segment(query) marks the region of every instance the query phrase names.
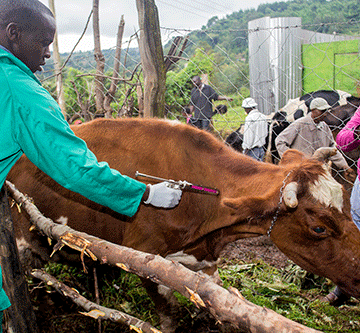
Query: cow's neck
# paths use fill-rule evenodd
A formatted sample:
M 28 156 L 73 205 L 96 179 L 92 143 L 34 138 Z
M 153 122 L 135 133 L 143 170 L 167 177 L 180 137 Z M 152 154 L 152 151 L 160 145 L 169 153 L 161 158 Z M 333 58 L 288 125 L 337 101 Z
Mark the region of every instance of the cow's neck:
M 216 212 L 212 211 L 212 217 L 204 222 L 197 231 L 192 239 L 192 243 L 188 244 L 186 252 L 193 254 L 198 260 L 216 260 L 220 254 L 224 246 L 239 239 L 259 236 L 269 234 L 278 217 L 280 205 L 282 201 L 282 190 L 286 181 L 289 171 L 282 168 L 261 164 L 256 173 L 244 176 L 243 172 L 233 171 L 233 173 L 227 173 L 227 178 L 223 178 L 222 183 L 229 184 L 228 188 L 222 187 L 219 199 L 219 204 L 214 206 L 218 207 Z M 267 201 L 267 207 L 265 211 L 260 207 L 258 212 L 252 210 L 242 216 L 236 215 L 233 210 L 223 204 L 223 200 L 227 198 L 235 198 L 242 202 L 245 208 L 248 206 L 247 202 L 257 197 L 266 197 L 270 197 Z M 242 181 L 234 181 L 235 178 L 242 179 Z M 271 186 L 269 186 L 269 179 L 271 179 Z M 252 183 L 250 187 L 249 183 L 249 179 Z

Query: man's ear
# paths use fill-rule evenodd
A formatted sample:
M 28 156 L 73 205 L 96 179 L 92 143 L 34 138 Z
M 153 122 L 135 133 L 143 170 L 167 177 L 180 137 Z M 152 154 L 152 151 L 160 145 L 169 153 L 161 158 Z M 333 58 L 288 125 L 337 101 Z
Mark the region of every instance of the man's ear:
M 6 35 L 9 40 L 13 42 L 15 42 L 19 40 L 21 35 L 21 30 L 17 23 L 11 22 L 13 23 L 9 23 L 6 28 Z

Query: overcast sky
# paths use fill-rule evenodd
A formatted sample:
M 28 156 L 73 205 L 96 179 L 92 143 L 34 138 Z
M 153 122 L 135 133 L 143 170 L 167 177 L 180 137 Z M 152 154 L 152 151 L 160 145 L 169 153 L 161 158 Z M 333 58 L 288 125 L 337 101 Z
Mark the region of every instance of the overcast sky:
M 208 20 L 214 16 L 222 18 L 231 13 L 242 9 L 257 8 L 258 4 L 275 2 L 275 0 L 177 0 L 155 0 L 159 12 L 160 24 L 161 27 L 174 29 L 187 29 L 194 30 L 199 29 L 206 24 Z M 59 39 L 59 47 L 61 53 L 70 51 L 76 43 L 84 29 L 88 17 L 92 8 L 93 0 L 55 0 L 55 6 Z M 121 15 L 124 15 L 125 25 L 124 39 L 134 34 L 138 27 L 138 22 L 136 4 L 136 0 L 99 0 L 100 20 L 101 46 L 104 49 L 115 47 L 116 43 L 115 39 Z M 90 23 L 86 34 L 76 50 L 93 50 L 92 24 Z M 164 43 L 170 34 L 164 34 L 168 30 L 162 29 L 163 39 Z M 46 5 L 48 5 L 48 0 L 39 0 Z

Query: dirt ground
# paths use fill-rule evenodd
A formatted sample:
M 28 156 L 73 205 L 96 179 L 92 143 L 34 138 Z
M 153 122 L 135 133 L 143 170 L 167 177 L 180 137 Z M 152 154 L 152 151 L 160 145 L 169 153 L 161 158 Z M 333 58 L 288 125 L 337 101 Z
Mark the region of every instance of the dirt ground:
M 281 253 L 268 236 L 262 236 L 260 237 L 243 239 L 229 244 L 224 248 L 222 255 L 224 258 L 237 260 L 250 261 L 256 259 L 261 259 L 265 262 L 277 268 L 283 268 L 290 263 L 288 259 L 282 252 Z

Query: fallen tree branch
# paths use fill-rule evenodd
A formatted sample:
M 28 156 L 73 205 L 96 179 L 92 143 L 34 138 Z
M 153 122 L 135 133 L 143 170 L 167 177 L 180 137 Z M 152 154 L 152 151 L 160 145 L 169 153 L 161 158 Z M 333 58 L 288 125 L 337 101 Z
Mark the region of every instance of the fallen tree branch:
M 185 40 L 182 36 L 177 36 L 173 41 L 169 51 L 166 57 L 165 58 L 165 71 L 168 72 L 173 66 L 173 65 L 181 59 L 185 59 L 184 58 L 181 57 L 187 45 L 188 40 L 188 36 L 185 37 Z M 183 39 L 184 39 L 183 45 L 179 52 L 177 56 L 176 57 L 176 53 Z M 188 59 L 186 59 L 186 60 L 190 60 Z
M 57 290 L 57 292 L 70 299 L 75 303 L 87 311 L 87 313 L 83 312 L 79 312 L 84 315 L 91 317 L 95 319 L 109 320 L 116 323 L 121 323 L 127 325 L 132 329 L 138 332 L 151 333 L 162 333 L 147 322 L 144 322 L 134 317 L 117 310 L 107 308 L 99 305 L 90 301 L 81 295 L 76 291 L 42 270 L 36 269 L 31 272 L 31 275 L 36 278 L 43 281 L 48 285 L 52 287 Z
M 32 222 L 49 237 L 57 239 L 59 243 L 56 245 L 60 249 L 64 244 L 87 255 L 94 260 L 98 260 L 102 263 L 119 267 L 126 271 L 130 272 L 177 291 L 189 299 L 199 308 L 207 309 L 219 322 L 230 323 L 245 332 L 311 333 L 320 332 L 292 321 L 267 308 L 258 306 L 246 300 L 237 289 L 231 287 L 227 290 L 212 282 L 208 276 L 200 272 L 193 272 L 177 262 L 170 261 L 160 256 L 139 251 L 111 243 L 72 229 L 67 226 L 56 224 L 49 219 L 42 216 L 34 204 L 15 188 L 10 182 L 5 181 L 14 200 L 23 206 L 29 215 Z

